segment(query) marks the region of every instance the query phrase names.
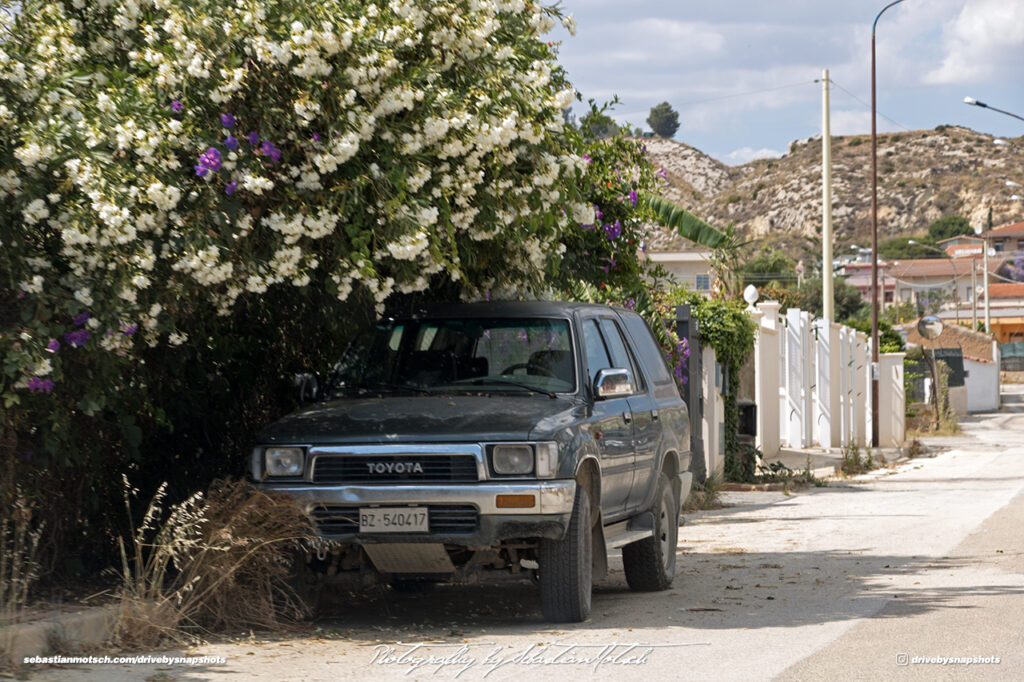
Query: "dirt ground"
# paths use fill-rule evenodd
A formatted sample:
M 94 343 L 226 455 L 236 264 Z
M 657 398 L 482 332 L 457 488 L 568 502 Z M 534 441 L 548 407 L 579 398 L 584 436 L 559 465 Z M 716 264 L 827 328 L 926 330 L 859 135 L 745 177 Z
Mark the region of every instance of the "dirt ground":
M 1002 383 L 1007 384 L 1024 384 L 1024 371 L 1018 371 L 1014 372 L 1010 371 L 1004 371 L 1000 373 Z

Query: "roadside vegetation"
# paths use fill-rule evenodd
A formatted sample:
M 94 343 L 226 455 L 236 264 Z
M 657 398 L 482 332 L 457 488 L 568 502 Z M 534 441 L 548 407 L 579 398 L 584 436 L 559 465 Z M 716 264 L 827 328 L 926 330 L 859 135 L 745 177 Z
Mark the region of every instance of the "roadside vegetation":
M 0 267 L 7 275 L 0 284 L 0 508 L 5 529 L 21 529 L 19 565 L 2 574 L 5 608 L 16 609 L 32 596 L 25 567 L 36 566 L 40 593 L 94 578 L 113 565 L 120 567 L 123 642 L 231 620 L 258 623 L 260 613 L 231 611 L 250 599 L 265 618 L 278 619 L 274 556 L 299 529 L 269 527 L 253 520 L 270 500 L 239 485 L 228 498 L 194 493 L 244 470 L 253 432 L 296 407 L 290 380 L 299 371 L 327 372 L 356 330 L 385 310 L 403 311 L 432 300 L 526 298 L 590 292 L 642 310 L 658 331 L 675 368 L 685 367 L 689 351 L 661 322 L 675 303 L 695 299 L 685 290 L 652 291 L 643 226 L 656 220 L 656 205 L 644 200 L 666 181 L 645 157 L 641 143 L 603 128 L 571 125 L 564 114 L 577 98 L 544 34 L 558 22 L 574 26 L 559 10 L 529 3 L 512 8 L 479 2 L 454 25 L 446 10 L 425 2 L 397 3 L 368 14 L 361 6 L 332 2 L 297 6 L 170 1 L 133 15 L 127 7 L 92 5 L 73 11 L 61 3 L 0 1 L 4 56 L 0 69 Z M 702 308 L 717 347 L 742 349 L 753 333 L 737 322 L 742 305 L 723 298 Z M 126 473 L 138 491 L 127 500 L 130 517 L 110 516 Z M 256 566 L 270 570 L 252 598 L 231 586 L 252 583 Z M 716 232 L 679 211 L 673 230 Z M 590 101 L 584 120 L 606 121 L 609 110 Z M 18 526 L 17 499 L 34 509 L 31 525 Z M 382 32 L 404 47 L 381 51 Z M 269 555 L 248 551 L 267 542 Z

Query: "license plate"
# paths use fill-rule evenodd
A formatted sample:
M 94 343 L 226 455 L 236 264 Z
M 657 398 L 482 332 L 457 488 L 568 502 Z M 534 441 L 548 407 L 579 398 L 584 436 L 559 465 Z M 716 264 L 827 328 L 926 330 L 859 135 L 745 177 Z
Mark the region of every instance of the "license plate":
M 387 532 L 429 532 L 428 519 L 428 510 L 424 507 L 382 507 L 378 508 L 359 508 L 360 533 L 374 532 L 378 533 Z

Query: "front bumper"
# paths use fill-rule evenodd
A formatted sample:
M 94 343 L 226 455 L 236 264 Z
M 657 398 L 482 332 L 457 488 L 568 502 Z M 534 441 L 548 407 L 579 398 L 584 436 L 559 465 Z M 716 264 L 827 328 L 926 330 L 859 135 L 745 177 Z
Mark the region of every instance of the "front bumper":
M 570 480 L 464 484 L 334 486 L 276 483 L 265 483 L 260 487 L 290 495 L 313 520 L 320 535 L 343 544 L 405 543 L 416 542 L 453 544 L 467 546 L 489 546 L 498 541 L 521 538 L 562 538 L 567 530 L 574 502 L 576 483 Z M 416 533 L 358 533 L 358 510 L 363 507 L 427 506 L 431 519 L 431 531 Z M 502 508 L 497 506 L 498 495 L 533 495 L 536 503 L 532 508 Z M 444 518 L 457 519 L 458 523 L 445 523 Z

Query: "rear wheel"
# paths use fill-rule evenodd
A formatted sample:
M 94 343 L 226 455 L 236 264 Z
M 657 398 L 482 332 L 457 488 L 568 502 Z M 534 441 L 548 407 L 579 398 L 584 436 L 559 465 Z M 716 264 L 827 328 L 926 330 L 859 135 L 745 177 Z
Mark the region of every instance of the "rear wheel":
M 624 546 L 622 552 L 625 575 L 630 588 L 636 591 L 661 591 L 670 587 L 675 575 L 679 516 L 679 503 L 670 481 L 665 473 L 660 473 L 653 512 L 654 516 L 654 536 Z
M 562 540 L 542 539 L 539 548 L 539 576 L 542 611 L 545 619 L 552 622 L 581 622 L 589 616 L 591 608 L 592 582 L 592 534 L 589 495 L 583 485 L 578 485 L 568 531 Z

